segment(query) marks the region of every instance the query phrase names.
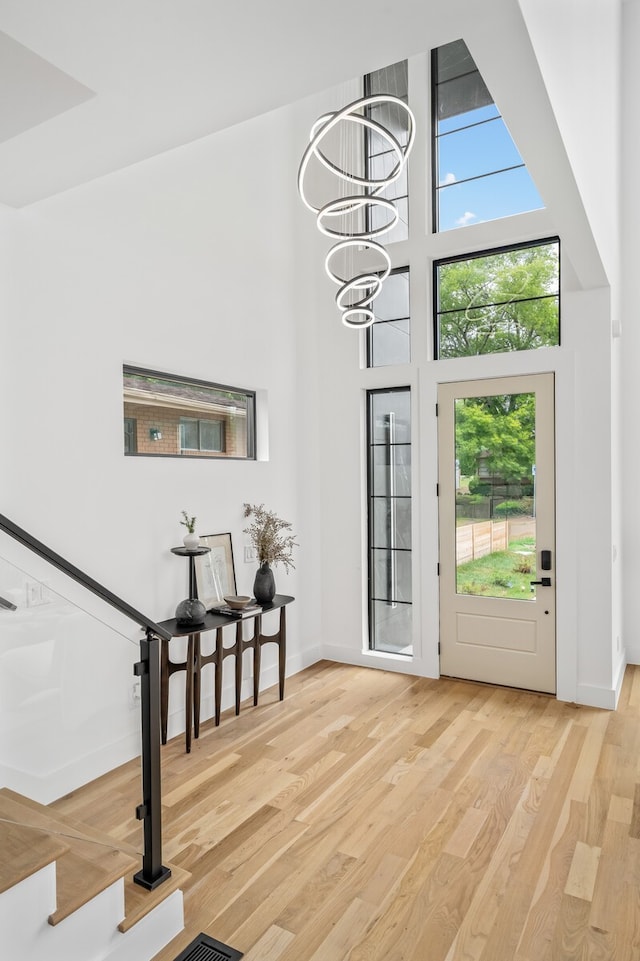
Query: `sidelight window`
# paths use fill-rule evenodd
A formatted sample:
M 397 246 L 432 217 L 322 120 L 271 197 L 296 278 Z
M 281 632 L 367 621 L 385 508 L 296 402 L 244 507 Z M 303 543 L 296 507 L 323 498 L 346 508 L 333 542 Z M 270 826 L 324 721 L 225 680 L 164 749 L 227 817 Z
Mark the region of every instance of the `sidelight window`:
M 410 412 L 411 396 L 409 388 L 368 391 L 368 532 L 369 554 L 369 645 L 372 650 L 407 655 L 412 655 L 412 561 L 411 538 L 411 433 Z

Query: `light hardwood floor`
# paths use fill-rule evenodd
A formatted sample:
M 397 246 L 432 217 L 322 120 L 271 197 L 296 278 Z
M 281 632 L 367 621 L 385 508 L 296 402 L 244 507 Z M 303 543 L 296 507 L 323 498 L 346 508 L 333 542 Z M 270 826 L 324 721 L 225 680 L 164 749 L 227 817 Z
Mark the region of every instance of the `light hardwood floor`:
M 180 737 L 163 747 L 164 857 L 192 873 L 185 890 L 186 929 L 156 960 L 171 961 L 201 930 L 245 953 L 245 961 L 576 961 L 638 961 L 640 957 L 640 668 L 628 667 L 618 710 L 610 712 L 560 703 L 547 696 L 447 680 L 435 681 L 323 662 L 287 680 L 286 700 L 278 702 L 275 688 L 262 694 L 257 709 L 245 704 L 238 718 L 227 712 L 217 730 L 207 721 L 189 756 Z M 130 842 L 140 843 L 132 808 L 140 801 L 138 762 L 121 768 L 53 805 Z

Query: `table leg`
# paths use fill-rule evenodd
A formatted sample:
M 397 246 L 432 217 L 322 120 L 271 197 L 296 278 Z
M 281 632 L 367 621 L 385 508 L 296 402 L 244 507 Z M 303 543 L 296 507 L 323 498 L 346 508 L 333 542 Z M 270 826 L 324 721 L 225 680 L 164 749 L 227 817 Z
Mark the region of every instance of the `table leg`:
M 194 635 L 194 701 L 193 708 L 194 738 L 199 738 L 201 700 L 201 636 L 199 632 Z
M 223 630 L 220 626 L 216 631 L 216 656 L 214 664 L 215 676 L 215 686 L 214 691 L 215 703 L 214 707 L 215 713 L 215 725 L 219 727 L 220 721 L 223 669 Z
M 282 607 L 280 611 L 280 620 L 279 641 L 278 645 L 279 649 L 279 699 L 282 701 L 284 697 L 285 673 L 286 663 L 286 608 Z
M 261 664 L 261 642 L 260 644 L 262 625 L 262 615 L 258 615 L 254 619 L 253 654 L 253 703 L 256 707 L 258 703 L 260 670 Z
M 185 734 L 186 752 L 190 754 L 191 748 L 192 724 L 193 710 L 194 678 L 194 635 L 190 634 L 188 638 L 186 665 L 185 720 Z
M 235 647 L 236 653 L 235 676 L 235 711 L 236 717 L 240 712 L 240 706 L 242 679 L 243 659 L 243 635 L 242 620 L 240 619 L 236 625 L 236 643 Z
M 163 745 L 167 743 L 168 711 L 169 679 L 169 670 L 168 666 L 169 656 L 169 641 L 163 638 L 161 641 L 161 690 L 160 694 L 161 706 L 161 741 Z

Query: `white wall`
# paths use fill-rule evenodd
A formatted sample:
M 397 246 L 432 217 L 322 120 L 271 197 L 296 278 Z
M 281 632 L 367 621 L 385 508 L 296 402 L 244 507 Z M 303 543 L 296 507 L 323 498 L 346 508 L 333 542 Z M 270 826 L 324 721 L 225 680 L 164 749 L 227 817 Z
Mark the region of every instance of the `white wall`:
M 638 424 L 640 420 L 640 396 L 638 390 L 638 372 L 640 365 L 640 324 L 638 320 L 638 251 L 640 244 L 640 188 L 638 182 L 638 170 L 640 166 L 640 123 L 638 119 L 638 99 L 640 95 L 640 66 L 637 55 L 640 38 L 640 3 L 636 1 L 623 4 L 623 125 L 622 177 L 624 202 L 622 206 L 622 248 L 623 304 L 620 346 L 621 350 L 622 402 L 621 428 L 623 453 L 623 505 L 624 515 L 622 556 L 624 565 L 624 636 L 628 659 L 633 663 L 640 663 L 640 553 L 637 546 L 640 541 L 640 512 L 637 505 L 637 481 L 640 471 L 640 445 L 638 441 Z
M 550 209 L 434 236 L 429 232 L 430 208 L 427 192 L 428 143 L 419 135 L 409 164 L 413 202 L 410 241 L 388 247 L 394 266 L 411 264 L 412 363 L 406 367 L 364 369 L 360 335 L 343 327 L 333 301 L 333 287 L 323 274 L 322 263 L 328 244 L 319 241 L 312 216 L 301 224 L 301 244 L 317 262 L 309 294 L 312 327 L 317 333 L 322 403 L 318 424 L 323 457 L 321 485 L 323 544 L 323 589 L 328 603 L 323 609 L 323 652 L 332 659 L 431 676 L 438 676 L 438 597 L 437 425 L 435 407 L 438 382 L 551 370 L 556 374 L 557 406 L 557 543 L 558 625 L 558 697 L 611 708 L 617 699 L 623 652 L 612 652 L 611 401 L 611 364 L 610 291 L 606 286 L 582 291 L 570 258 L 581 259 L 570 243 L 563 244 L 562 347 L 539 351 L 434 362 L 431 338 L 431 262 L 436 257 L 556 234 L 564 240 L 565 210 Z M 367 649 L 366 622 L 362 598 L 366 585 L 366 530 L 361 508 L 366 473 L 364 443 L 364 401 L 367 388 L 411 385 L 413 407 L 414 659 L 375 654 Z M 307 116 L 307 127 L 320 113 L 335 106 L 332 92 L 298 106 Z M 428 76 L 426 56 L 410 60 L 410 84 Z
M 296 145 L 292 144 L 288 113 L 282 110 L 25 209 L 15 220 L 16 282 L 20 290 L 19 314 L 11 317 L 11 364 L 2 383 L 2 401 L 13 410 L 3 448 L 11 453 L 2 512 L 156 621 L 173 615 L 177 602 L 187 595 L 187 566 L 168 549 L 181 543 L 180 511 L 196 514 L 199 533 L 232 532 L 239 592 L 251 591 L 255 566 L 243 563 L 242 503 L 263 503 L 291 522 L 301 545 L 295 556 L 297 571 L 288 576 L 280 566 L 275 571 L 278 590 L 298 598 L 288 614 L 288 672 L 296 671 L 319 656 L 318 590 L 313 568 L 319 542 L 313 502 L 314 477 L 307 484 L 306 445 L 318 449 L 306 423 L 313 383 L 295 364 L 302 312 L 295 286 L 294 234 Z M 127 363 L 267 392 L 270 456 L 261 462 L 125 458 L 122 449 L 122 363 Z M 183 674 L 171 681 L 171 711 L 177 715 L 170 731 L 179 727 Z M 275 682 L 276 650 L 265 647 L 264 684 Z M 225 677 L 225 704 L 230 702 L 231 676 Z
M 611 511 L 601 509 L 615 497 L 611 471 L 611 304 L 590 236 L 575 204 L 432 237 L 426 178 L 429 145 L 423 130 L 409 167 L 414 208 L 411 241 L 393 248 L 394 264 L 412 263 L 413 361 L 409 368 L 363 370 L 359 335 L 341 326 L 321 263 L 326 247 L 295 193 L 295 173 L 312 121 L 327 107 L 336 108 L 333 90 L 43 202 L 0 221 L 0 244 L 11 229 L 11 281 L 20 298 L 10 303 L 11 360 L 0 387 L 3 408 L 20 414 L 5 419 L 4 452 L 12 454 L 4 480 L 3 511 L 152 618 L 169 617 L 186 591 L 186 568 L 168 549 L 181 541 L 180 510 L 197 515 L 200 533 L 232 531 L 239 591 L 251 589 L 253 570 L 242 563 L 242 502 L 263 502 L 293 523 L 301 544 L 292 576 L 276 569 L 278 590 L 297 596 L 289 616 L 289 672 L 321 656 L 431 676 L 438 674 L 436 423 L 433 413 L 438 381 L 555 370 L 557 383 L 558 577 L 558 694 L 564 699 L 614 706 L 623 652 L 617 642 Z M 473 358 L 435 363 L 431 360 L 430 267 L 433 257 L 555 234 L 563 238 L 563 347 L 518 356 Z M 411 385 L 414 409 L 414 551 L 415 657 L 411 665 L 366 651 L 363 589 L 366 577 L 362 499 L 364 480 L 363 413 L 366 388 Z M 122 449 L 121 369 L 124 362 L 267 392 L 269 417 L 269 460 L 253 463 L 124 458 Z M 410 69 L 426 110 L 427 57 L 412 57 Z M 483 65 L 490 62 L 489 32 L 479 19 L 470 25 Z M 624 350 L 625 410 L 634 411 L 632 352 Z M 172 732 L 181 725 L 180 674 L 172 683 Z M 266 649 L 264 683 L 275 681 L 275 652 Z M 541 160 L 531 132 L 523 139 L 535 167 Z M 584 172 L 583 196 L 594 196 L 591 168 Z M 601 226 L 603 257 L 612 258 L 608 231 Z M 561 142 L 550 129 L 549 151 L 558 152 Z M 591 289 L 581 289 L 593 263 Z M 429 38 L 437 44 L 455 35 Z
M 610 282 L 616 289 L 619 276 L 620 121 L 621 21 L 621 0 L 519 0 L 574 175 Z

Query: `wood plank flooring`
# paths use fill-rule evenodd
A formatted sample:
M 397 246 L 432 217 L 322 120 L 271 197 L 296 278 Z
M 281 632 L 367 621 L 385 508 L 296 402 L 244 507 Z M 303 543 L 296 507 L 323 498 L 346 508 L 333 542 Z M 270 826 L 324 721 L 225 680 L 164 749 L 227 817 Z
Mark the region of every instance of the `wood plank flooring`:
M 611 961 L 640 960 L 640 668 L 628 667 L 618 710 L 610 712 L 560 703 L 547 696 L 447 680 L 435 681 L 323 662 L 287 680 L 286 699 L 279 703 L 276 688 L 262 694 L 259 708 L 245 704 L 239 717 L 226 713 L 218 730 L 208 720 L 188 756 L 181 736 L 163 747 L 164 857 L 192 873 L 185 889 L 186 929 L 155 961 L 171 961 L 201 930 L 245 953 L 245 961 Z M 138 845 L 140 828 L 132 814 L 139 799 L 139 762 L 131 763 L 52 805 Z

